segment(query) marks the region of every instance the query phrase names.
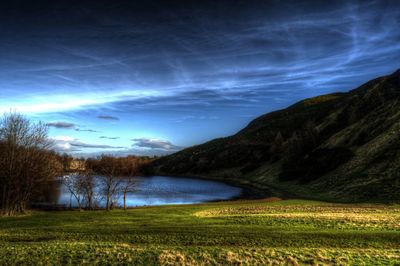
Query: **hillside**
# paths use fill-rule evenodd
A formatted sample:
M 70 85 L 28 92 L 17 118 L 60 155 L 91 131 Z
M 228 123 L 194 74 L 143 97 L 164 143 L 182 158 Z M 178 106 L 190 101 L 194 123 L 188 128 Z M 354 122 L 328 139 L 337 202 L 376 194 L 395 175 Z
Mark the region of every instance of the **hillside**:
M 346 93 L 336 93 L 303 100 L 285 109 L 269 113 L 255 119 L 246 127 L 233 136 L 213 140 L 204 144 L 192 147 L 155 161 L 152 166 L 156 173 L 174 175 L 189 175 L 223 179 L 267 190 L 271 189 L 303 197 L 342 201 L 400 201 L 400 189 L 400 69 L 393 74 L 372 80 L 357 88 Z

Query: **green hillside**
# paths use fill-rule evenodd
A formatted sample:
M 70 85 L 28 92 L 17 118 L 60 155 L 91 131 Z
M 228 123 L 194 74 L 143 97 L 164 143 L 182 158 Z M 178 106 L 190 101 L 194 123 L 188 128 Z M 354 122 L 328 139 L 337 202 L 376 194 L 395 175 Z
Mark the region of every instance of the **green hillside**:
M 174 175 L 190 175 L 221 179 L 250 186 L 277 194 L 341 201 L 378 201 L 391 202 L 400 200 L 400 135 L 400 70 L 392 74 L 372 80 L 357 88 L 346 93 L 338 93 L 319 96 L 301 101 L 285 109 L 266 114 L 254 120 L 245 128 L 233 136 L 213 140 L 204 144 L 188 148 L 182 151 L 155 161 L 152 166 L 155 173 Z

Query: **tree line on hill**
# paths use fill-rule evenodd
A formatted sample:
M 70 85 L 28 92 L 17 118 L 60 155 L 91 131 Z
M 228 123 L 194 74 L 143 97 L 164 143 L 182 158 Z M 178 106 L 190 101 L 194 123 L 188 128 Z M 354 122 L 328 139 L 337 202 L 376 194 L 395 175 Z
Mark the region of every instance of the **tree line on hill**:
M 266 164 L 272 164 L 276 163 L 280 165 L 280 171 L 278 177 L 278 181 L 289 181 L 296 180 L 303 184 L 309 183 L 314 179 L 336 168 L 354 155 L 352 151 L 346 147 L 320 147 L 330 133 L 319 129 L 312 118 L 304 120 L 302 124 L 295 127 L 288 126 L 279 128 L 262 129 L 262 131 L 248 134 L 247 132 L 239 133 L 233 137 L 217 139 L 202 145 L 191 147 L 172 155 L 160 158 L 152 164 L 155 173 L 162 174 L 182 174 L 205 175 L 215 172 L 219 175 L 224 172 L 217 172 L 221 169 L 237 169 L 236 172 L 227 172 L 229 176 L 237 175 L 242 176 L 249 174 Z
M 85 170 L 72 173 L 70 165 L 74 158 L 68 155 L 61 155 L 52 150 L 52 143 L 48 136 L 48 127 L 43 123 L 33 123 L 21 114 L 15 113 L 7 113 L 0 120 L 0 215 L 13 215 L 25 212 L 33 202 L 45 201 L 46 197 L 57 189 L 57 178 L 63 176 L 63 182 L 79 199 L 79 204 L 86 202 L 86 207 L 90 209 L 95 207 L 94 199 L 95 195 L 94 180 L 95 176 L 100 176 L 102 180 L 100 192 L 107 202 L 106 208 L 110 209 L 115 206 L 115 195 L 122 192 L 126 200 L 126 194 L 134 188 L 134 176 L 146 173 L 146 164 L 154 158 L 130 156 L 121 158 L 103 155 L 98 158 L 83 160 Z M 122 180 L 121 176 L 128 177 Z

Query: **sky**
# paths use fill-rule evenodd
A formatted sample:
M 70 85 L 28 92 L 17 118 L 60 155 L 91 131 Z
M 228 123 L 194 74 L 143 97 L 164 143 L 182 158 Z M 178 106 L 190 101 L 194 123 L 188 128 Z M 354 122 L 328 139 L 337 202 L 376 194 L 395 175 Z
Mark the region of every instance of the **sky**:
M 136 1 L 39 1 L 15 1 L 0 1 L 0 113 L 15 111 L 22 113 L 34 121 L 42 121 L 49 126 L 49 136 L 53 141 L 55 150 L 79 156 L 93 156 L 103 153 L 118 155 L 163 155 L 218 137 L 228 136 L 238 131 L 259 115 L 285 107 L 307 97 L 339 91 L 348 91 L 373 78 L 391 73 L 400 68 L 400 5 L 398 1 L 350 1 L 248 0 L 180 1 L 156 0 Z

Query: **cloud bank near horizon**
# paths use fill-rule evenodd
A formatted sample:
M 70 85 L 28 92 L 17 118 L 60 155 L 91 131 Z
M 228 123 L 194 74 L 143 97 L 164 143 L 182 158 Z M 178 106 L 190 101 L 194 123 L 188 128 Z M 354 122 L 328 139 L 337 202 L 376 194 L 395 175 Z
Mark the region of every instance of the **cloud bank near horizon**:
M 72 153 L 86 157 L 95 156 L 103 154 L 111 154 L 117 156 L 135 155 L 156 156 L 171 154 L 184 148 L 173 144 L 169 141 L 165 140 L 144 138 L 137 138 L 130 140 L 134 143 L 128 147 L 121 146 L 98 144 L 84 142 L 76 138 L 69 136 L 57 136 L 50 138 L 52 145 L 52 149 L 60 153 Z M 120 137 L 112 137 L 100 136 L 101 139 L 117 140 Z

